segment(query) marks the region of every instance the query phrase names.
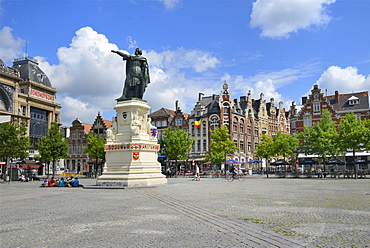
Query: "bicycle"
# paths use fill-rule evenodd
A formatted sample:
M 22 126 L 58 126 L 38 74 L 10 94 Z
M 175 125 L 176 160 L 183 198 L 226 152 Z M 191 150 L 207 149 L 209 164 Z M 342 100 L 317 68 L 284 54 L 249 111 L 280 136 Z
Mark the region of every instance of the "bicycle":
M 235 180 L 241 181 L 245 181 L 244 180 L 243 174 L 239 173 L 235 175 L 233 173 L 229 173 L 225 175 L 227 176 L 226 177 L 227 181 L 231 182 Z

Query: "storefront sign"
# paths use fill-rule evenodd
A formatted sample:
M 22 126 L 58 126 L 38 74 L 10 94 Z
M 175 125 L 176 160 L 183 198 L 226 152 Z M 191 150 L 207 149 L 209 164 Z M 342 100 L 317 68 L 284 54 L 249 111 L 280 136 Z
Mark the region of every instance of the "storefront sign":
M 48 100 L 52 101 L 53 99 L 53 95 L 42 92 L 34 89 L 30 89 L 30 95 L 42 98 Z

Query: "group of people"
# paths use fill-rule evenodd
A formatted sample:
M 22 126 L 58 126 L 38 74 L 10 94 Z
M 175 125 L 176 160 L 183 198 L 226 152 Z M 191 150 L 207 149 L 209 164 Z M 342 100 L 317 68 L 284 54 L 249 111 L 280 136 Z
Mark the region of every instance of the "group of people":
M 46 179 L 45 179 L 43 184 L 40 186 L 45 187 L 78 187 L 82 186 L 79 181 L 77 177 L 73 178 L 74 177 L 70 177 L 65 179 L 63 177 L 59 179 L 54 179 L 54 177 L 53 176 L 50 180 Z

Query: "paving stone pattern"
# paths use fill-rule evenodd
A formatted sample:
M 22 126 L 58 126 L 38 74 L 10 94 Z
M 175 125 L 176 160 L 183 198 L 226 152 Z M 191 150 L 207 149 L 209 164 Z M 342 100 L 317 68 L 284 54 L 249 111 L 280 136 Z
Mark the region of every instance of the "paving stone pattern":
M 268 178 L 252 175 L 241 181 L 228 182 L 222 178 L 203 178 L 199 181 L 193 181 L 189 178 L 169 178 L 168 185 L 151 188 L 104 189 L 62 188 L 39 188 L 40 182 L 22 182 L 0 183 L 0 247 L 360 247 L 370 247 L 370 179 L 300 179 Z M 83 185 L 95 185 L 95 179 L 80 179 Z

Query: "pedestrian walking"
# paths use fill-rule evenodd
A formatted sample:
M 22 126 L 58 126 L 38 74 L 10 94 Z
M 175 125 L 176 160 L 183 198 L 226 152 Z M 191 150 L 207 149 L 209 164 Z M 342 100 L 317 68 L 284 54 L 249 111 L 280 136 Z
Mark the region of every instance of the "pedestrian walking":
M 199 167 L 200 166 L 196 165 L 196 169 L 195 176 L 193 180 L 198 181 L 200 181 L 200 172 Z

